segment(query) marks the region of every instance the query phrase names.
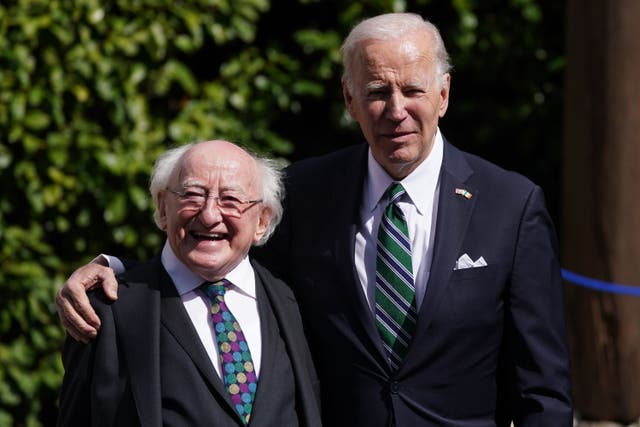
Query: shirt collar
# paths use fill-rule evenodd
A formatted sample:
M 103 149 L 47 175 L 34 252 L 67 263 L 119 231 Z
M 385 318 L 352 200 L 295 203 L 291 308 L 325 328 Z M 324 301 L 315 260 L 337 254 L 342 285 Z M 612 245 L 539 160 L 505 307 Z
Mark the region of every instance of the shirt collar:
M 163 248 L 161 255 L 161 260 L 162 264 L 174 283 L 177 291 L 180 296 L 197 289 L 205 280 L 192 271 L 176 257 L 167 239 Z M 239 264 L 224 277 L 231 282 L 235 289 L 255 299 L 256 298 L 255 281 L 255 277 L 253 269 L 250 264 L 248 256 L 245 256 Z
M 433 196 L 439 178 L 443 156 L 443 139 L 439 128 L 437 128 L 434 144 L 431 151 L 426 159 L 413 171 L 400 182 L 419 213 L 423 214 L 425 209 L 429 206 L 429 199 Z M 368 154 L 368 168 L 366 189 L 364 201 L 366 209 L 370 212 L 374 210 L 382 198 L 386 190 L 389 186 L 394 181 L 383 168 L 374 158 L 369 147 Z

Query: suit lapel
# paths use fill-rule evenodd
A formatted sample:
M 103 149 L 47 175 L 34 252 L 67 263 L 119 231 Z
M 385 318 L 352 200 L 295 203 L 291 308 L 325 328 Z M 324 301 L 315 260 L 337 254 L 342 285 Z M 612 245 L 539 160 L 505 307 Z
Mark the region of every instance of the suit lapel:
M 311 380 L 312 367 L 306 364 L 312 361 L 304 361 L 305 354 L 304 350 L 308 348 L 304 337 L 295 332 L 300 327 L 299 323 L 302 319 L 292 316 L 294 310 L 298 308 L 292 292 L 288 295 L 278 290 L 275 284 L 270 284 L 269 279 L 263 272 L 263 267 L 252 261 L 256 275 L 256 293 L 261 310 L 272 310 L 279 331 L 284 341 L 293 371 L 299 403 L 302 409 L 299 414 L 301 425 L 316 425 L 320 416 L 315 400 L 316 395 Z M 273 359 L 274 345 L 269 342 L 265 342 L 265 337 L 269 337 L 269 332 L 263 330 L 261 380 L 269 381 L 270 366 L 278 361 Z M 256 399 L 254 411 L 259 412 L 265 400 Z M 261 313 L 261 319 L 267 317 L 265 313 Z M 260 393 L 260 385 L 257 392 Z
M 426 331 L 441 300 L 443 293 L 447 286 L 456 261 L 479 193 L 478 189 L 470 187 L 466 183 L 473 172 L 460 151 L 444 140 L 444 155 L 440 178 L 440 191 L 434 245 L 434 254 L 424 300 L 419 312 L 419 320 L 414 341 L 418 341 Z M 471 200 L 456 193 L 456 189 L 463 189 L 469 191 L 472 195 Z
M 268 396 L 260 397 L 269 392 L 272 374 L 274 370 L 273 365 L 277 362 L 275 355 L 277 344 L 273 337 L 274 330 L 269 327 L 277 327 L 272 321 L 267 311 L 271 309 L 265 291 L 264 282 L 258 273 L 254 268 L 256 283 L 256 296 L 260 322 L 261 345 L 262 349 L 261 364 L 258 386 L 252 411 L 252 421 L 259 423 L 260 414 L 263 410 L 262 408 L 269 403 Z M 280 320 L 278 323 L 283 324 Z
M 161 289 L 162 293 L 161 308 L 161 320 L 162 324 L 189 356 L 200 373 L 203 377 L 217 393 L 221 395 L 229 406 L 231 410 L 235 413 L 229 394 L 225 388 L 223 382 L 217 374 L 207 354 L 177 292 L 173 283 L 167 273 L 162 268 L 161 281 Z
M 373 358 L 372 362 L 378 366 L 388 368 L 384 348 L 375 324 L 375 320 L 366 299 L 354 264 L 355 254 L 355 239 L 360 223 L 360 209 L 364 192 L 364 184 L 367 172 L 367 166 L 368 144 L 362 144 L 361 149 L 355 150 L 353 155 L 343 167 L 337 167 L 332 184 L 334 199 L 331 207 L 336 211 L 333 216 L 335 223 L 331 233 L 335 236 L 334 257 L 338 271 L 337 278 L 342 278 L 340 285 L 339 293 L 352 300 L 353 311 L 347 313 L 353 316 L 352 322 L 361 326 L 361 333 L 356 332 L 359 341 L 364 336 L 368 337 L 369 342 L 367 355 Z

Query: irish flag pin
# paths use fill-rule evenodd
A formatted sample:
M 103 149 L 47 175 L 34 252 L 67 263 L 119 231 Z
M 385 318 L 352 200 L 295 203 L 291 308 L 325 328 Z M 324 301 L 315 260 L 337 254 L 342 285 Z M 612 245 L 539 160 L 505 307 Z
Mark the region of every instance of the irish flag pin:
M 461 188 L 456 188 L 455 191 L 455 193 L 464 197 L 467 199 L 471 199 L 472 198 L 472 194 L 466 190 Z

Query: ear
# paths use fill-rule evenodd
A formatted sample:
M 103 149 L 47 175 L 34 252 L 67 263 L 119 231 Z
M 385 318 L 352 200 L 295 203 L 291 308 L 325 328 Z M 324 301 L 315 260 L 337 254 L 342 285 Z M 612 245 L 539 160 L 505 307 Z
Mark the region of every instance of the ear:
M 254 234 L 253 243 L 254 245 L 258 243 L 262 238 L 266 232 L 270 224 L 271 220 L 271 210 L 267 207 L 263 207 L 259 215 L 258 219 L 258 223 Z
M 447 72 L 444 76 L 444 83 L 440 91 L 440 104 L 438 113 L 440 118 L 444 116 L 448 108 L 450 89 L 451 75 Z
M 357 118 L 355 114 L 355 110 L 353 106 L 353 97 L 347 86 L 346 82 L 344 78 L 342 78 L 341 81 L 343 97 L 346 109 L 353 120 L 357 121 Z
M 167 227 L 167 213 L 166 215 L 167 209 L 166 204 L 167 200 L 166 199 L 166 191 L 160 190 L 157 195 L 157 205 L 156 209 L 157 209 L 160 228 L 165 231 Z

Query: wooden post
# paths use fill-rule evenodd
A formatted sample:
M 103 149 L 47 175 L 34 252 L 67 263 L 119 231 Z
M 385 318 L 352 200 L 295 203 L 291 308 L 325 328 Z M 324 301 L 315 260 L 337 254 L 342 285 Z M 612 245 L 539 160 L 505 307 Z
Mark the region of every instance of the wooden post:
M 568 22 L 564 152 L 564 197 L 562 247 L 563 266 L 580 274 L 597 279 L 640 286 L 640 0 L 568 0 Z M 576 409 L 584 419 L 629 422 L 640 419 L 640 298 L 590 290 L 566 283 L 567 317 Z

